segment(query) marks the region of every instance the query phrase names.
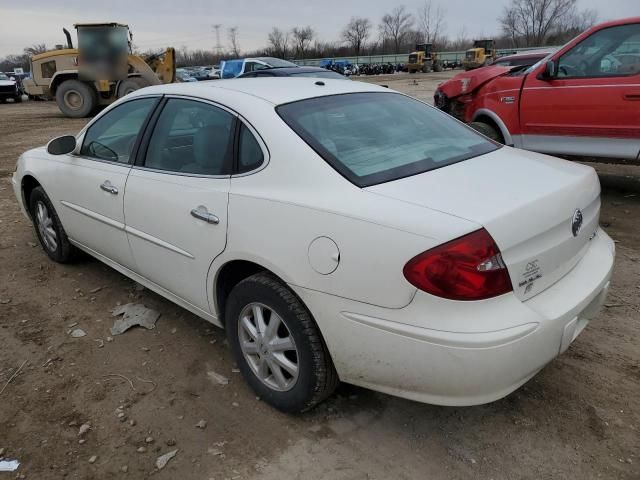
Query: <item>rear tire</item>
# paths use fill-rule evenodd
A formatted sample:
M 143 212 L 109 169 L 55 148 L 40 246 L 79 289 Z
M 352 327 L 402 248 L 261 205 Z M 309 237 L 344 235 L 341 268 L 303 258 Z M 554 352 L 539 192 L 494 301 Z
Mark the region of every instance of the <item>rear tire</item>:
M 478 132 L 491 139 L 499 143 L 504 144 L 504 140 L 502 135 L 500 131 L 493 126 L 484 122 L 477 121 L 479 122 L 470 122 L 468 125 Z
M 51 259 L 59 263 L 67 263 L 73 258 L 75 251 L 75 247 L 70 243 L 62 224 L 50 200 L 46 194 L 43 188 L 39 186 L 32 190 L 29 200 L 29 209 L 36 232 L 38 238 L 44 250 Z
M 63 81 L 56 90 L 56 101 L 61 111 L 67 116 L 73 118 L 83 118 L 89 116 L 93 112 L 97 105 L 97 92 L 93 87 L 76 79 Z
M 277 278 L 265 271 L 246 278 L 233 288 L 226 302 L 225 322 L 227 337 L 236 361 L 245 379 L 260 398 L 279 410 L 290 413 L 299 413 L 310 409 L 331 395 L 339 382 L 338 376 L 320 332 L 310 313 L 298 298 Z M 269 331 L 270 325 L 278 325 L 275 330 Z M 288 347 L 277 348 L 287 342 Z
M 139 77 L 133 77 L 122 81 L 118 87 L 117 93 L 117 97 L 120 98 L 139 89 L 149 86 L 149 83 L 145 80 Z

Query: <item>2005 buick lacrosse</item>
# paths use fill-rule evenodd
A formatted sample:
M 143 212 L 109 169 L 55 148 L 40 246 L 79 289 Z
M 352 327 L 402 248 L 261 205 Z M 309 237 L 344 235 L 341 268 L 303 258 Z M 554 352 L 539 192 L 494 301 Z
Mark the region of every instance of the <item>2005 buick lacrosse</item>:
M 154 86 L 131 93 L 99 114 L 78 135 L 61 137 L 20 156 L 13 178 L 15 193 L 51 260 L 67 263 L 78 248 L 201 317 L 226 329 L 232 352 L 246 380 L 261 398 L 282 411 L 304 411 L 326 398 L 340 380 L 417 401 L 446 405 L 471 405 L 494 401 L 518 388 L 569 346 L 599 310 L 607 292 L 614 259 L 614 242 L 599 228 L 600 190 L 597 174 L 590 167 L 497 144 L 438 110 L 398 92 L 364 83 L 312 78 L 264 78 Z

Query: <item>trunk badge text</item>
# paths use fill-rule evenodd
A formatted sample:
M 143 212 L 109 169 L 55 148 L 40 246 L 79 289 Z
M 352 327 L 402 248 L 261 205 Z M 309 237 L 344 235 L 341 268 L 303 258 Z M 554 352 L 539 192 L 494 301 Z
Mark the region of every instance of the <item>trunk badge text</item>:
M 574 213 L 572 218 L 571 227 L 572 233 L 574 237 L 577 237 L 582 227 L 583 221 L 583 215 L 580 209 L 576 209 Z

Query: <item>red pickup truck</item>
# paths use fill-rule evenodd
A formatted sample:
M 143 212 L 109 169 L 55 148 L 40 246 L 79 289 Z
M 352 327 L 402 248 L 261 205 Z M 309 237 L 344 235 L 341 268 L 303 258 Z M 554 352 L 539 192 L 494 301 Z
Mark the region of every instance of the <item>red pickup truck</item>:
M 530 67 L 490 66 L 462 73 L 438 86 L 434 98 L 436 106 L 477 129 L 492 139 L 513 146 L 545 153 L 636 160 L 640 160 L 640 16 L 601 24 L 586 31 L 557 51 Z

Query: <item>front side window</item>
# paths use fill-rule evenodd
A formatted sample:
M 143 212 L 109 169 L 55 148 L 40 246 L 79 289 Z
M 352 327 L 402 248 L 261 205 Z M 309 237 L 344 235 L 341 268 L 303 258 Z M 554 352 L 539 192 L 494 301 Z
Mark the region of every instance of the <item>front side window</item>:
M 561 78 L 566 77 L 578 78 L 583 77 L 605 77 L 640 74 L 640 24 L 629 24 L 604 29 L 596 32 L 583 40 L 558 59 L 557 75 Z
M 174 98 L 168 100 L 159 117 L 148 145 L 144 166 L 149 168 L 187 174 L 208 175 L 227 175 L 230 171 L 232 150 L 231 145 L 234 117 L 226 111 L 209 104 L 201 102 Z
M 238 147 L 238 173 L 243 173 L 248 172 L 257 168 L 263 163 L 264 159 L 263 152 L 257 140 L 248 128 L 243 124 L 241 124 Z
M 135 142 L 145 121 L 158 99 L 150 97 L 147 98 L 129 101 L 118 106 L 101 117 L 89 127 L 85 135 L 80 154 L 91 158 L 129 164 Z
M 440 111 L 404 95 L 393 93 L 353 93 L 314 98 L 283 105 L 277 108 L 277 112 L 288 125 L 336 170 L 357 186 L 364 187 L 422 173 L 496 150 L 499 146 Z

